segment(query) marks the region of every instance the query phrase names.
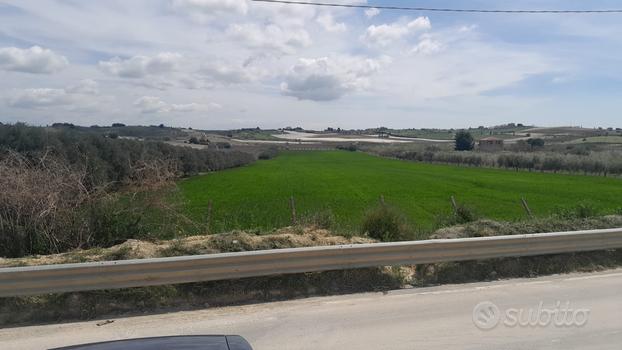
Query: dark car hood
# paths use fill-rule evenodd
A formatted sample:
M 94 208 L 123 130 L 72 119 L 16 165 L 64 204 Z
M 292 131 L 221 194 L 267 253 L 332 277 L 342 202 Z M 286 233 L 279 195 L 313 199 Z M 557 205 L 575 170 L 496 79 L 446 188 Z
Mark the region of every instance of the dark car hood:
M 163 337 L 141 338 L 76 345 L 53 349 L 51 350 L 252 350 L 249 344 L 241 336 L 219 335 L 199 335 L 197 336 L 173 336 Z

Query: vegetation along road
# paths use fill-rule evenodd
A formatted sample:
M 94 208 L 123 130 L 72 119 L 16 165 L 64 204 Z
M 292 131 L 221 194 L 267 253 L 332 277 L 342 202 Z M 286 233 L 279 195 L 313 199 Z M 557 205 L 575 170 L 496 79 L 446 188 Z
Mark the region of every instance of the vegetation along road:
M 614 178 L 478 168 L 408 162 L 377 157 L 358 152 L 330 151 L 326 152 L 286 152 L 273 159 L 261 161 L 247 166 L 190 178 L 179 182 L 188 214 L 197 220 L 205 217 L 209 201 L 214 202 L 210 222 L 214 233 L 238 228 L 253 229 L 269 229 L 285 226 L 291 222 L 290 197 L 294 196 L 298 220 L 318 213 L 332 217 L 336 229 L 349 230 L 358 229 L 365 211 L 378 204 L 382 194 L 387 204 L 398 208 L 415 226 L 424 229 L 432 229 L 441 214 L 449 215 L 452 209 L 450 197 L 454 195 L 458 203 L 471 207 L 480 216 L 492 219 L 510 220 L 524 218 L 526 214 L 520 203 L 520 197 L 526 198 L 535 216 L 549 215 L 559 209 L 583 203 L 603 214 L 619 211 L 622 206 L 622 180 Z

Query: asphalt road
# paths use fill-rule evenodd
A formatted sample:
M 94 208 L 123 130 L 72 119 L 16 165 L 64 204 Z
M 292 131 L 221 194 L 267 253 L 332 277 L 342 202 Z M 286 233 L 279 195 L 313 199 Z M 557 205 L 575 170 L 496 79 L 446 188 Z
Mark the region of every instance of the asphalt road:
M 538 278 L 400 290 L 387 293 L 369 293 L 308 299 L 234 307 L 212 308 L 196 311 L 111 319 L 111 323 L 97 321 L 0 329 L 0 349 L 40 349 L 89 342 L 136 337 L 187 334 L 239 334 L 245 336 L 257 350 L 281 349 L 354 349 L 358 350 L 373 349 L 489 349 L 493 350 L 538 349 L 620 349 L 622 345 L 622 270 L 613 270 L 600 273 L 567 275 Z M 477 309 L 474 315 L 474 309 L 478 304 L 484 306 Z

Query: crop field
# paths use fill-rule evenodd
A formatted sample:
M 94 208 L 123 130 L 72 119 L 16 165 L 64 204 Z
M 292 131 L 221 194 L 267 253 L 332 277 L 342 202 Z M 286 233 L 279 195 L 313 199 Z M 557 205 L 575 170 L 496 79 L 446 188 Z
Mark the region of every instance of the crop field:
M 206 216 L 209 200 L 213 203 L 210 225 L 214 232 L 241 228 L 267 230 L 291 224 L 290 197 L 294 197 L 298 218 L 321 212 L 331 212 L 337 228 L 343 230 L 358 230 L 365 210 L 378 204 L 381 194 L 386 203 L 400 209 L 417 228 L 424 229 L 432 228 L 438 215 L 452 213 L 450 197 L 454 196 L 458 202 L 474 208 L 480 216 L 492 219 L 511 220 L 524 218 L 526 214 L 520 203 L 520 197 L 525 197 L 536 216 L 548 215 L 558 207 L 568 207 L 581 203 L 592 205 L 602 214 L 611 213 L 622 206 L 622 179 L 545 173 L 518 172 L 494 169 L 474 168 L 418 163 L 381 158 L 358 152 L 337 151 L 284 153 L 273 159 L 261 161 L 245 167 L 216 172 L 183 180 L 179 184 L 187 214 L 199 221 Z
M 588 137 L 584 139 L 579 138 L 571 142 L 574 143 L 599 143 L 618 144 L 622 144 L 622 135 L 617 135 L 613 136 L 602 136 Z

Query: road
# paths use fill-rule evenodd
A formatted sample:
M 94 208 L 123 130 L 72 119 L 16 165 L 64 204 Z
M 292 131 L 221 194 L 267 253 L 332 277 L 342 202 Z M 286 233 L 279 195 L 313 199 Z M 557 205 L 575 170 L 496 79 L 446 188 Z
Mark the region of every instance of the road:
M 386 293 L 368 293 L 307 299 L 243 306 L 218 308 L 145 316 L 114 318 L 112 323 L 102 325 L 102 320 L 84 322 L 2 329 L 0 333 L 0 348 L 13 350 L 26 349 L 39 349 L 87 342 L 138 337 L 183 334 L 240 334 L 246 337 L 257 350 L 307 349 L 311 350 L 346 349 L 369 350 L 386 349 L 488 349 L 492 350 L 541 349 L 620 349 L 622 336 L 622 270 L 612 270 L 598 273 L 565 275 L 526 279 L 399 290 Z M 546 317 L 541 318 L 542 325 L 524 326 L 506 323 L 508 310 L 537 310 L 540 302 L 544 302 L 544 309 L 555 310 L 558 301 L 576 311 L 583 311 L 584 319 L 575 319 L 576 324 L 561 327 L 547 321 Z M 474 325 L 473 308 L 483 301 L 490 301 L 498 307 L 501 321 L 494 329 L 483 330 Z

